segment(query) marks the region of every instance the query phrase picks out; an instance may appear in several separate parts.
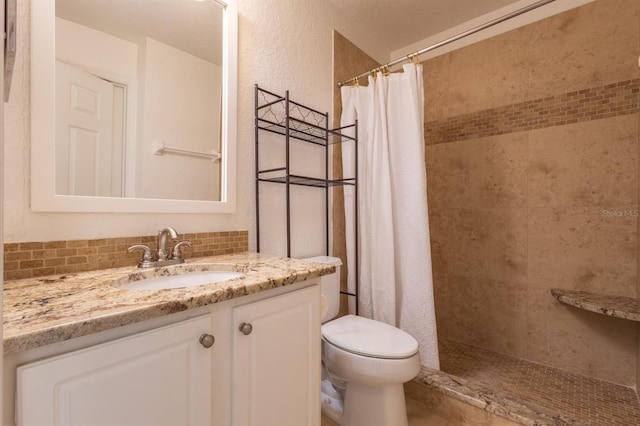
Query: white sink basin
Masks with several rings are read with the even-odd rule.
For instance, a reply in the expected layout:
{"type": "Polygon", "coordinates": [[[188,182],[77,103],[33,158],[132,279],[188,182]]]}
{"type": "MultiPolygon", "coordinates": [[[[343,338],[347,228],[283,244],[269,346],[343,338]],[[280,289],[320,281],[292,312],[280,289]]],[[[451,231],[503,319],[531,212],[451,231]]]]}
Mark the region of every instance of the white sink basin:
{"type": "Polygon", "coordinates": [[[178,275],[164,276],[134,281],[122,285],[122,288],[137,290],[155,290],[191,287],[216,283],[233,279],[243,277],[243,273],[230,271],[201,271],[199,272],[194,272],[178,275]]]}

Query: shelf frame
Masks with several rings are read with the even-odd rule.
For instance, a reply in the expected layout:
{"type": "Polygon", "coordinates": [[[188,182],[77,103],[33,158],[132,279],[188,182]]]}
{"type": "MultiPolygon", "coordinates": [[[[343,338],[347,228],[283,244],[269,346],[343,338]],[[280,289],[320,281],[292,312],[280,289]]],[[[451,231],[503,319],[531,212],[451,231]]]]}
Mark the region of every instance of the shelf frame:
{"type": "Polygon", "coordinates": [[[329,256],[329,205],[329,189],[338,186],[350,186],[354,188],[355,215],[354,220],[356,269],[355,267],[355,292],[340,291],[339,293],[355,297],[355,310],[357,316],[359,302],[358,298],[359,276],[358,261],[359,257],[358,238],[359,233],[358,214],[358,186],[357,182],[358,170],[358,145],[357,122],[334,129],[329,129],[329,114],[314,109],[290,99],[288,89],[283,96],[262,88],[255,84],[255,119],[254,123],[255,149],[255,195],[256,217],[256,249],[260,253],[260,185],[266,183],[284,185],[286,204],[286,234],[287,256],[291,258],[291,186],[304,186],[324,189],[325,219],[325,254],[329,256]],[[290,148],[292,140],[324,147],[324,178],[291,174],[290,148]],[[355,177],[329,180],[330,170],[329,145],[346,142],[353,143],[355,148],[355,177]],[[262,131],[283,136],[285,140],[285,161],[283,166],[260,170],[259,148],[262,131]],[[353,136],[344,133],[352,130],[353,136]]]}

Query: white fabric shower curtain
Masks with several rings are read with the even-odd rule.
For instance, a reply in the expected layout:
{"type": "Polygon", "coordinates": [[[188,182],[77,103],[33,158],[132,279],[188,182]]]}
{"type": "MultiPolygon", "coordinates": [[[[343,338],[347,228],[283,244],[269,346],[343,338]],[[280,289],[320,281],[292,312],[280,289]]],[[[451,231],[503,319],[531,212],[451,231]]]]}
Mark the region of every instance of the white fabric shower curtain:
{"type": "MultiPolygon", "coordinates": [[[[358,156],[360,281],[359,292],[360,315],[399,327],[416,338],[419,344],[421,364],[439,369],[427,205],[424,135],[424,106],[422,74],[422,64],[406,64],[401,72],[370,79],[367,87],[342,87],[342,126],[358,121],[358,156]]],[[[347,250],[349,271],[354,271],[353,192],[345,191],[347,250]]],[[[343,147],[343,169],[345,178],[355,173],[353,144],[345,143],[343,147]]],[[[353,273],[349,272],[349,288],[355,288],[353,273]]]]}

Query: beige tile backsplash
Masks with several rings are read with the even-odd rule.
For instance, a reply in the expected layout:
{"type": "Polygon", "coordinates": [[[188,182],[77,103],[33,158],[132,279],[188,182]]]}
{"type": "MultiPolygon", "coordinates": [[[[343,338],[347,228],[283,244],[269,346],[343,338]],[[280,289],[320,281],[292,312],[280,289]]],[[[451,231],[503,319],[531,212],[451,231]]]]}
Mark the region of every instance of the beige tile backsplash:
{"type": "MultiPolygon", "coordinates": [[[[4,280],[28,278],[57,274],[63,274],[134,265],[140,260],[140,253],[128,254],[127,248],[135,244],[142,244],[149,245],[154,251],[156,243],[156,236],[143,236],[137,237],[39,242],[5,243],[4,248],[4,280]]],[[[183,253],[186,259],[191,258],[233,253],[248,250],[248,231],[229,231],[223,232],[189,233],[181,234],[181,240],[192,242],[193,248],[183,247],[183,253]]]]}

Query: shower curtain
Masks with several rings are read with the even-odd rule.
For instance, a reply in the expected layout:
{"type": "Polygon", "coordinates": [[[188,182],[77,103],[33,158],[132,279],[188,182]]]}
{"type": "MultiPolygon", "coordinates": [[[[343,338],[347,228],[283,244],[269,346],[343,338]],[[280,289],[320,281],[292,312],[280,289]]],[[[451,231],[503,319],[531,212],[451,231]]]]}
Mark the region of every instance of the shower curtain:
{"type": "MultiPolygon", "coordinates": [[[[428,220],[424,140],[424,107],[422,73],[422,64],[406,64],[401,72],[369,79],[368,87],[342,87],[342,126],[358,121],[358,156],[360,285],[359,290],[359,307],[361,315],[399,327],[416,338],[419,344],[421,364],[439,369],[428,220]]],[[[345,192],[345,206],[348,266],[349,272],[355,269],[353,229],[353,192],[345,192]]],[[[343,172],[346,177],[354,175],[355,151],[353,144],[344,143],[343,148],[343,172]]],[[[349,273],[349,289],[355,288],[353,274],[349,273]]]]}

